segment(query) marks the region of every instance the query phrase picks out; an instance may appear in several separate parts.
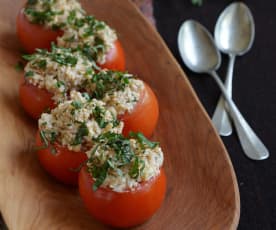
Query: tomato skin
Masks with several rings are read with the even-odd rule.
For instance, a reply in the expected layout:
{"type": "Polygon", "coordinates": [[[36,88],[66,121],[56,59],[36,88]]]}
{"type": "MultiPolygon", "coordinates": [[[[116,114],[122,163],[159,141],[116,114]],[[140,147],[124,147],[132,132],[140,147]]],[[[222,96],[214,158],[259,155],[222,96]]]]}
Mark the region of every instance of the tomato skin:
{"type": "Polygon", "coordinates": [[[143,133],[147,138],[151,137],[155,128],[156,127],[159,115],[159,107],[157,99],[154,93],[150,87],[145,83],[144,82],[145,87],[143,92],[142,93],[140,98],[134,109],[131,113],[126,113],[118,118],[124,122],[123,135],[127,137],[130,131],[143,133]]]}
{"type": "Polygon", "coordinates": [[[63,31],[59,30],[55,31],[49,28],[44,27],[43,25],[35,24],[31,23],[26,17],[24,13],[24,8],[22,8],[18,14],[17,19],[17,34],[20,42],[26,52],[31,53],[35,52],[37,48],[50,50],[51,46],[51,42],[55,42],[57,38],[57,37],[62,36],[63,32],[63,31]]]}
{"type": "MultiPolygon", "coordinates": [[[[24,13],[24,8],[22,8],[18,14],[17,19],[17,33],[19,40],[25,51],[29,53],[33,53],[38,48],[42,49],[46,49],[50,51],[52,42],[56,42],[57,37],[62,36],[64,31],[60,30],[55,31],[49,28],[47,28],[42,25],[31,23],[27,18],[24,13]]],[[[124,51],[120,42],[118,41],[119,40],[115,41],[113,49],[110,50],[106,57],[106,62],[99,66],[102,68],[107,68],[107,69],[123,71],[125,70],[125,58],[124,51]]]]}
{"type": "Polygon", "coordinates": [[[56,106],[52,98],[53,95],[46,90],[45,89],[41,89],[31,84],[29,84],[25,82],[25,83],[21,84],[19,88],[19,97],[21,104],[24,109],[32,118],[37,119],[38,119],[43,112],[48,109],[52,109],[56,106]]]}
{"type": "Polygon", "coordinates": [[[81,169],[79,176],[79,191],[85,205],[89,212],[93,217],[107,225],[123,228],[135,226],[143,223],[151,217],[160,207],[164,199],[166,191],[166,177],[163,169],[161,168],[159,175],[152,179],[140,185],[136,190],[119,193],[113,191],[109,189],[100,188],[96,191],[93,191],[93,180],[91,176],[87,171],[87,167],[86,166],[81,169]]]}
{"type": "Polygon", "coordinates": [[[106,56],[106,62],[103,64],[99,64],[99,66],[103,69],[108,69],[112,70],[125,71],[125,56],[124,51],[120,42],[118,41],[120,40],[116,40],[114,43],[114,47],[108,52],[106,56]]]}
{"type": "MultiPolygon", "coordinates": [[[[48,173],[54,177],[59,181],[64,183],[68,185],[78,185],[78,172],[71,169],[78,169],[81,165],[83,163],[87,160],[87,155],[82,152],[76,152],[68,150],[67,148],[56,143],[52,146],[55,148],[56,152],[55,154],[51,153],[51,147],[43,148],[37,151],[38,158],[41,164],[48,173]]],[[[36,136],[36,147],[42,147],[44,144],[41,139],[39,131],[36,136]]]]}

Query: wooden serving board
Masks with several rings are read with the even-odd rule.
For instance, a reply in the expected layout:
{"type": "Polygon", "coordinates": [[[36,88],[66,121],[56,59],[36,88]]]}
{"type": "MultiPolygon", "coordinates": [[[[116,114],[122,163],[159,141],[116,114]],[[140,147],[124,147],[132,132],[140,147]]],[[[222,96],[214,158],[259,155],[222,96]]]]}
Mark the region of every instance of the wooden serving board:
{"type": "MultiPolygon", "coordinates": [[[[86,10],[105,20],[116,29],[126,51],[128,70],[137,74],[152,86],[157,95],[160,105],[160,117],[158,127],[153,138],[160,141],[165,153],[165,170],[167,175],[168,183],[166,198],[162,207],[152,219],[136,229],[164,229],[168,230],[189,229],[235,229],[238,223],[240,210],[239,194],[235,175],[229,158],[207,115],[195,94],[185,75],[154,28],[147,22],[131,2],[124,0],[86,0],[82,2],[86,10]]],[[[0,109],[1,113],[0,126],[0,145],[1,149],[0,168],[0,210],[10,230],[52,229],[109,229],[91,218],[86,211],[76,189],[65,186],[56,182],[42,170],[32,149],[37,124],[26,116],[20,106],[18,98],[18,86],[23,74],[16,72],[14,67],[20,57],[20,48],[15,32],[15,17],[23,1],[17,0],[0,0],[0,109]]]]}

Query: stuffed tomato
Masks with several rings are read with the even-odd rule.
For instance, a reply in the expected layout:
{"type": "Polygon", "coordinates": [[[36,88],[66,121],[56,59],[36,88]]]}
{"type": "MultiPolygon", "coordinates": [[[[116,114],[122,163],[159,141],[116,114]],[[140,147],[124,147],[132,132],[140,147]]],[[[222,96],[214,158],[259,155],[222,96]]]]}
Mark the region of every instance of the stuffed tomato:
{"type": "Polygon", "coordinates": [[[59,103],[69,98],[69,92],[72,90],[80,90],[85,82],[89,79],[94,71],[95,65],[94,61],[89,61],[87,57],[80,51],[73,51],[69,48],[58,48],[52,45],[52,51],[50,52],[43,50],[37,50],[37,52],[31,55],[25,55],[23,56],[28,62],[24,69],[24,77],[25,81],[19,86],[19,97],[22,106],[31,117],[38,119],[42,113],[55,107],[59,103]]]}
{"type": "Polygon", "coordinates": [[[113,71],[107,71],[103,70],[94,74],[89,82],[86,86],[86,90],[92,97],[104,101],[109,106],[114,107],[120,120],[124,122],[123,134],[127,137],[130,131],[143,133],[147,137],[151,136],[156,126],[159,115],[159,108],[157,99],[151,88],[144,82],[133,75],[128,73],[113,71]]]}
{"type": "Polygon", "coordinates": [[[111,131],[117,133],[121,133],[123,125],[124,124],[116,119],[116,111],[111,108],[106,108],[104,102],[93,99],[91,100],[84,95],[76,91],[72,91],[70,96],[71,100],[68,100],[61,103],[49,113],[43,113],[38,122],[39,124],[39,131],[36,138],[37,154],[40,162],[47,172],[60,181],[66,184],[76,185],[77,183],[78,172],[81,166],[87,159],[86,151],[90,149],[94,144],[94,140],[103,133],[111,131]]]}
{"type": "Polygon", "coordinates": [[[97,20],[93,16],[87,15],[77,0],[51,0],[47,1],[41,0],[35,0],[31,1],[28,1],[24,7],[20,11],[17,18],[17,35],[23,47],[27,52],[32,53],[38,48],[43,49],[50,49],[51,45],[51,42],[56,42],[57,46],[63,47],[78,48],[85,50],[87,55],[102,67],[112,69],[121,70],[125,70],[125,59],[123,49],[114,30],[109,27],[105,22],[97,20]]]}
{"type": "Polygon", "coordinates": [[[107,225],[115,227],[126,228],[141,224],[150,218],[160,207],[165,196],[166,188],[166,179],[164,171],[162,167],[163,161],[163,154],[161,149],[157,143],[151,142],[144,137],[141,133],[132,134],[131,139],[125,139],[121,134],[108,133],[98,136],[97,143],[88,153],[89,158],[87,163],[81,170],[79,177],[79,192],[88,211],[93,217],[107,225]]]}

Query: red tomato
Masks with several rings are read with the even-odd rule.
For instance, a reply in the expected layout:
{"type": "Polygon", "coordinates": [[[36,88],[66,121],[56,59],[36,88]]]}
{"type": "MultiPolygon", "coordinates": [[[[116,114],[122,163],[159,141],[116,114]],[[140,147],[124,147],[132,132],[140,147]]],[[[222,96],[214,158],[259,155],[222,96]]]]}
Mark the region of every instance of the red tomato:
{"type": "Polygon", "coordinates": [[[112,70],[125,71],[125,58],[124,51],[120,42],[117,40],[116,42],[115,40],[114,46],[109,52],[106,56],[106,62],[103,64],[99,66],[103,69],[105,69],[104,68],[112,70]]]}
{"type": "MultiPolygon", "coordinates": [[[[66,184],[71,185],[78,185],[78,172],[76,171],[80,166],[84,162],[87,160],[87,155],[82,152],[76,152],[68,150],[67,148],[56,143],[52,146],[55,150],[55,153],[52,153],[51,147],[43,148],[37,151],[38,157],[41,164],[44,167],[46,171],[58,180],[66,184]]],[[[39,132],[36,137],[36,146],[39,147],[43,146],[44,144],[41,139],[39,132]]]]}
{"type": "Polygon", "coordinates": [[[53,102],[52,97],[53,95],[46,90],[45,89],[41,89],[31,84],[25,83],[24,83],[20,85],[19,90],[19,97],[21,104],[26,112],[34,119],[38,119],[42,113],[48,109],[51,109],[55,107],[54,100],[53,102]]]}
{"type": "Polygon", "coordinates": [[[79,191],[86,207],[92,216],[105,224],[116,227],[129,227],[141,224],[151,217],[160,207],[165,196],[166,188],[166,177],[163,169],[161,169],[160,174],[147,182],[141,184],[133,191],[128,191],[121,193],[115,192],[109,189],[100,188],[96,191],[93,191],[93,179],[87,171],[87,167],[83,167],[80,172],[79,177],[79,191]]]}
{"type": "Polygon", "coordinates": [[[145,88],[145,89],[141,95],[141,96],[137,104],[134,109],[131,113],[126,113],[119,118],[124,122],[123,136],[128,136],[128,135],[130,131],[143,133],[144,135],[145,136],[149,138],[152,134],[156,126],[158,120],[159,114],[159,108],[157,99],[154,93],[150,87],[145,83],[144,82],[145,88]]]}
{"type": "MultiPolygon", "coordinates": [[[[29,53],[33,53],[37,48],[50,50],[51,46],[51,42],[56,42],[57,37],[62,36],[64,31],[59,30],[55,31],[51,29],[47,28],[42,25],[34,24],[30,22],[26,17],[24,13],[24,8],[20,10],[20,11],[17,17],[17,34],[21,44],[25,50],[29,53]]],[[[118,39],[114,44],[114,48],[107,54],[106,61],[104,64],[100,65],[100,67],[114,70],[118,70],[125,71],[125,57],[123,49],[118,39]]]]}
{"type": "Polygon", "coordinates": [[[47,28],[41,25],[31,23],[26,17],[24,13],[24,9],[25,8],[21,9],[17,17],[17,34],[20,42],[24,49],[29,53],[33,53],[36,49],[37,48],[46,49],[50,50],[51,46],[51,42],[55,42],[57,37],[62,35],[63,31],[59,30],[55,31],[49,28],[47,28]]]}

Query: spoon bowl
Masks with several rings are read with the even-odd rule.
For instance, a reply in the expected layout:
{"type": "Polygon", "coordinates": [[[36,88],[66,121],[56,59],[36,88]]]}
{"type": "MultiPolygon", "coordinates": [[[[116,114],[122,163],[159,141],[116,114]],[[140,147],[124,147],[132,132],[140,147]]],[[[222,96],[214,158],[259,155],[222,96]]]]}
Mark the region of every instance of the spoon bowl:
{"type": "Polygon", "coordinates": [[[255,34],[255,25],[253,17],[251,12],[245,4],[241,2],[236,2],[229,5],[222,13],[219,17],[215,27],[215,41],[218,48],[223,52],[227,54],[242,55],[249,51],[252,46],[254,40],[255,34]]]}
{"type": "Polygon", "coordinates": [[[193,20],[186,20],[182,25],[179,31],[178,38],[178,44],[181,56],[184,62],[189,68],[195,72],[200,73],[207,73],[214,70],[217,70],[221,63],[221,56],[219,52],[214,45],[213,39],[211,35],[202,25],[197,22],[193,20]]]}

